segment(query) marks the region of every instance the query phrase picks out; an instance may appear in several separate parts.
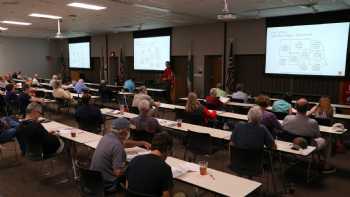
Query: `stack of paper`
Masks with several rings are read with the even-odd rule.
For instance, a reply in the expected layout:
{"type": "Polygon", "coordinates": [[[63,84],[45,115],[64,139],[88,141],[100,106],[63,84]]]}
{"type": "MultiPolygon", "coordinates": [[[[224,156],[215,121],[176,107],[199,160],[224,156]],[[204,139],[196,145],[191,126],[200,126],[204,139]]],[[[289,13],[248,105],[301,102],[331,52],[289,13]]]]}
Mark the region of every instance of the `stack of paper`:
{"type": "Polygon", "coordinates": [[[127,161],[130,161],[137,156],[142,155],[149,154],[150,152],[151,151],[138,147],[135,147],[131,148],[127,148],[125,149],[127,156],[127,161]]]}
{"type": "Polygon", "coordinates": [[[187,162],[183,163],[174,165],[171,166],[172,172],[174,178],[179,177],[189,172],[199,172],[199,165],[192,163],[187,162]]]}

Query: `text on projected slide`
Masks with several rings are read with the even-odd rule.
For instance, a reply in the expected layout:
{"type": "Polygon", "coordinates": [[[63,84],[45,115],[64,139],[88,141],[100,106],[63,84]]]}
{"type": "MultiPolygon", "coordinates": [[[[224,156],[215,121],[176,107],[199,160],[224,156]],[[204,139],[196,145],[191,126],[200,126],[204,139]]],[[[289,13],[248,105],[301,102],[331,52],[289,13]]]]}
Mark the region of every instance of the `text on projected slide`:
{"type": "Polygon", "coordinates": [[[150,70],[161,71],[165,69],[165,62],[170,60],[170,36],[161,36],[159,37],[134,38],[134,70],[150,70]]]}
{"type": "Polygon", "coordinates": [[[88,42],[83,42],[81,43],[69,43],[69,67],[72,68],[78,68],[89,69],[90,67],[90,43],[88,42]]]}
{"type": "Polygon", "coordinates": [[[271,27],[267,29],[266,65],[265,73],[282,74],[318,75],[345,76],[347,48],[349,28],[349,23],[333,23],[331,24],[308,25],[300,26],[278,27],[271,27]]]}

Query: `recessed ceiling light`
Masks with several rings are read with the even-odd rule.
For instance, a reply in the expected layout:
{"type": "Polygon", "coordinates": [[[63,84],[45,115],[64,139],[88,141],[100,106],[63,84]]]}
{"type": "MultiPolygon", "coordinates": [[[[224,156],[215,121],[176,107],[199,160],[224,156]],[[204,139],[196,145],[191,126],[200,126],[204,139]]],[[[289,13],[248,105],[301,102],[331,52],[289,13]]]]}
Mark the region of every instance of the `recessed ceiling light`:
{"type": "Polygon", "coordinates": [[[88,4],[82,3],[75,2],[67,4],[68,6],[80,8],[94,10],[102,10],[107,8],[108,7],[94,5],[92,4],[88,4]]]}
{"type": "Polygon", "coordinates": [[[13,21],[9,21],[5,20],[0,22],[6,24],[20,25],[27,26],[32,25],[32,23],[25,22],[13,21]]]}
{"type": "Polygon", "coordinates": [[[44,14],[36,13],[32,13],[28,16],[42,18],[53,19],[57,20],[62,18],[63,17],[59,16],[44,14]]]}
{"type": "Polygon", "coordinates": [[[0,31],[5,31],[9,29],[5,27],[0,27],[0,31]]]}

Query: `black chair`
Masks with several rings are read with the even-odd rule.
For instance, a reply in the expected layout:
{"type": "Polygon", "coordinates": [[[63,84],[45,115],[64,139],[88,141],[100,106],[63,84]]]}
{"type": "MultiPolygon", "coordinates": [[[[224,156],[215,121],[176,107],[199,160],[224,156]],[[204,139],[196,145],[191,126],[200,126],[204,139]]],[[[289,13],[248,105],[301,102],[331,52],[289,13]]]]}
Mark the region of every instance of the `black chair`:
{"type": "Polygon", "coordinates": [[[84,197],[105,197],[104,184],[103,178],[101,172],[91,170],[80,168],[79,167],[80,179],[80,186],[81,196],[84,197]]]}
{"type": "Polygon", "coordinates": [[[200,155],[204,156],[208,156],[215,153],[215,152],[219,149],[214,146],[211,136],[207,133],[201,133],[190,131],[188,131],[188,132],[185,139],[185,147],[184,160],[186,160],[187,156],[187,152],[191,152],[193,155],[193,160],[196,161],[197,156],[200,155]]]}
{"type": "Polygon", "coordinates": [[[311,144],[314,144],[313,138],[309,137],[307,137],[296,135],[285,130],[282,131],[282,132],[278,134],[278,138],[281,140],[291,142],[293,142],[294,139],[300,137],[305,138],[309,145],[311,144]]]}
{"type": "Polygon", "coordinates": [[[19,110],[19,104],[17,100],[10,100],[6,99],[6,97],[4,98],[5,110],[6,116],[9,116],[18,114],[19,110]]]}
{"type": "Polygon", "coordinates": [[[202,116],[201,112],[187,112],[184,110],[182,110],[182,112],[178,118],[178,116],[175,118],[180,119],[182,119],[183,122],[197,125],[204,125],[205,123],[205,121],[203,115],[202,116]]]}
{"type": "Polygon", "coordinates": [[[230,100],[233,102],[244,103],[246,102],[242,99],[232,98],[232,96],[230,100]]]}
{"type": "Polygon", "coordinates": [[[63,110],[61,109],[67,109],[69,113],[70,106],[69,101],[67,99],[59,98],[55,98],[57,106],[57,111],[60,112],[63,110]]]}
{"type": "Polygon", "coordinates": [[[126,189],[126,195],[124,196],[129,197],[157,197],[157,195],[142,194],[142,193],[132,191],[128,189],[126,189]]]}
{"type": "Polygon", "coordinates": [[[289,113],[279,112],[273,112],[276,116],[278,120],[283,120],[288,114],[289,113]]]}
{"type": "Polygon", "coordinates": [[[133,140],[140,141],[146,141],[150,143],[152,142],[154,135],[153,133],[149,133],[149,132],[142,130],[138,130],[132,129],[130,133],[133,140]]]}
{"type": "Polygon", "coordinates": [[[129,109],[130,113],[139,114],[139,111],[137,107],[130,107],[129,109]]]}
{"type": "Polygon", "coordinates": [[[93,121],[89,120],[91,121],[81,120],[76,120],[78,121],[79,129],[86,131],[93,132],[91,133],[99,134],[101,131],[101,124],[99,122],[93,121]]]}
{"type": "Polygon", "coordinates": [[[263,157],[264,151],[262,150],[244,149],[238,148],[234,146],[230,146],[230,164],[229,168],[234,172],[241,176],[245,176],[251,178],[261,176],[263,172],[263,157]]]}
{"type": "Polygon", "coordinates": [[[327,126],[331,126],[333,124],[333,120],[329,118],[314,118],[318,123],[320,125],[327,126]]]}

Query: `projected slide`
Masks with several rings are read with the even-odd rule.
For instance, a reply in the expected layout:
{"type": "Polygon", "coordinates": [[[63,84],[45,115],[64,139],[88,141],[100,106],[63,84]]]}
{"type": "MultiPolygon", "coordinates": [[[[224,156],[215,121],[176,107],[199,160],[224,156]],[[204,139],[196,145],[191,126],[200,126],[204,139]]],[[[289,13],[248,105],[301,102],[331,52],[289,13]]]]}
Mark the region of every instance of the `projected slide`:
{"type": "Polygon", "coordinates": [[[162,36],[158,37],[154,37],[136,38],[134,40],[134,70],[150,70],[161,71],[166,68],[165,63],[166,61],[170,61],[170,36],[162,36]]]}
{"type": "Polygon", "coordinates": [[[349,22],[344,23],[336,23],[298,26],[278,27],[271,27],[267,28],[267,35],[266,60],[265,73],[274,74],[316,75],[327,76],[345,76],[349,27],[349,22]]]}
{"type": "Polygon", "coordinates": [[[74,68],[89,69],[90,67],[90,43],[88,42],[82,42],[80,43],[69,43],[69,66],[70,68],[74,68]]]}

